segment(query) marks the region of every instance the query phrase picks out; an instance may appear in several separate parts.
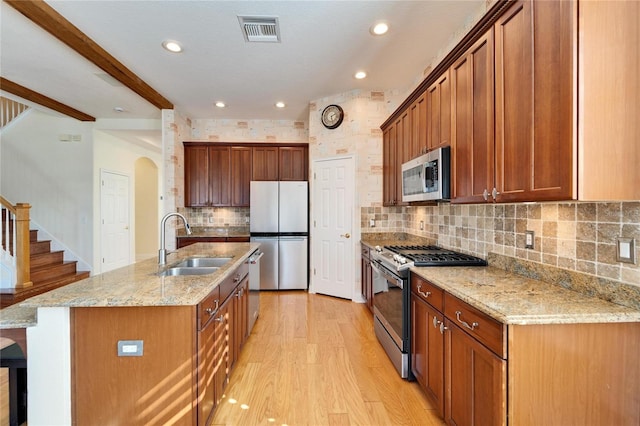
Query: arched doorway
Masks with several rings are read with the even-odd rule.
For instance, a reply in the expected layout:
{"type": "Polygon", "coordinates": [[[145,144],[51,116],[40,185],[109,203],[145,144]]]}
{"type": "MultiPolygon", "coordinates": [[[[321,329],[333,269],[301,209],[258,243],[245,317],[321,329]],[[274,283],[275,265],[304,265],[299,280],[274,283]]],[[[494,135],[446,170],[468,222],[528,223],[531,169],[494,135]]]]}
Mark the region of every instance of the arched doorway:
{"type": "Polygon", "coordinates": [[[158,167],[150,158],[142,157],[135,161],[135,251],[136,261],[152,257],[157,254],[158,246],[158,210],[159,206],[158,195],[158,167]]]}

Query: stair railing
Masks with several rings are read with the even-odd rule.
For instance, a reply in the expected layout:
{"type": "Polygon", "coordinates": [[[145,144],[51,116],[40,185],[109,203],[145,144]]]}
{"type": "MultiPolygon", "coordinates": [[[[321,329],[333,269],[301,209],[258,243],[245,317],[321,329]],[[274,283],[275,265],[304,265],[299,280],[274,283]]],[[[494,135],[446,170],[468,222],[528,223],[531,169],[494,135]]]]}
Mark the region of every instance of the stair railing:
{"type": "Polygon", "coordinates": [[[0,195],[0,203],[2,206],[2,227],[0,227],[0,239],[2,242],[2,255],[4,259],[8,259],[15,266],[16,272],[16,281],[15,288],[23,288],[32,286],[30,275],[30,222],[29,211],[31,207],[29,203],[19,203],[13,205],[0,195]]]}

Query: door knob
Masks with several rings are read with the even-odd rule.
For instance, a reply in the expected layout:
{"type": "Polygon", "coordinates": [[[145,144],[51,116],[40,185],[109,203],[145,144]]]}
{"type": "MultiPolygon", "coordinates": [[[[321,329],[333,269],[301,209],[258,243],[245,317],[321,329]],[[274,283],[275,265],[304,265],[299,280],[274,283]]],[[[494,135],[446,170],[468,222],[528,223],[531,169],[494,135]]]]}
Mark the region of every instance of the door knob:
{"type": "Polygon", "coordinates": [[[348,233],[344,234],[341,234],[340,237],[343,237],[348,239],[350,238],[350,234],[348,233]]]}

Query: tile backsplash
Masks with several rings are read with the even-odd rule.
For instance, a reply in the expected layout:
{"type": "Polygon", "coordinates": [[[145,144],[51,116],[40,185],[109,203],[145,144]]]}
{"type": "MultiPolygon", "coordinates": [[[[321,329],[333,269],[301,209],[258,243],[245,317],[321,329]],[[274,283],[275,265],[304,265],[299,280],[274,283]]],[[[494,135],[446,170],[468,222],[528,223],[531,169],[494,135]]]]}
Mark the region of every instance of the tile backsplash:
{"type": "MultiPolygon", "coordinates": [[[[524,204],[460,205],[441,203],[436,206],[398,207],[361,207],[361,232],[404,232],[435,240],[440,246],[486,258],[489,252],[493,252],[640,286],[640,266],[636,264],[621,263],[616,260],[616,243],[618,237],[633,238],[640,243],[640,201],[627,202],[560,202],[524,204]],[[527,230],[535,232],[534,249],[525,249],[525,234],[527,230]],[[375,228],[370,228],[370,219],[375,219],[375,228]]],[[[640,259],[640,244],[636,244],[636,259],[640,259]]]]}
{"type": "Polygon", "coordinates": [[[194,227],[209,226],[249,226],[250,209],[247,207],[210,207],[194,208],[188,207],[177,209],[180,213],[184,214],[190,226],[194,227]]]}

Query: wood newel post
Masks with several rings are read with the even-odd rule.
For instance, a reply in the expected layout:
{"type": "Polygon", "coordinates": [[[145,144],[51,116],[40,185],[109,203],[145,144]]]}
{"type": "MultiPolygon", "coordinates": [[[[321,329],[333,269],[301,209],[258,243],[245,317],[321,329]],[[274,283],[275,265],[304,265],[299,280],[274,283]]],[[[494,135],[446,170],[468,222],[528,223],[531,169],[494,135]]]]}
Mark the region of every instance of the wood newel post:
{"type": "Polygon", "coordinates": [[[15,207],[16,209],[16,251],[15,251],[17,275],[16,288],[30,287],[32,284],[30,277],[30,220],[29,211],[31,207],[29,203],[17,203],[15,207]]]}

